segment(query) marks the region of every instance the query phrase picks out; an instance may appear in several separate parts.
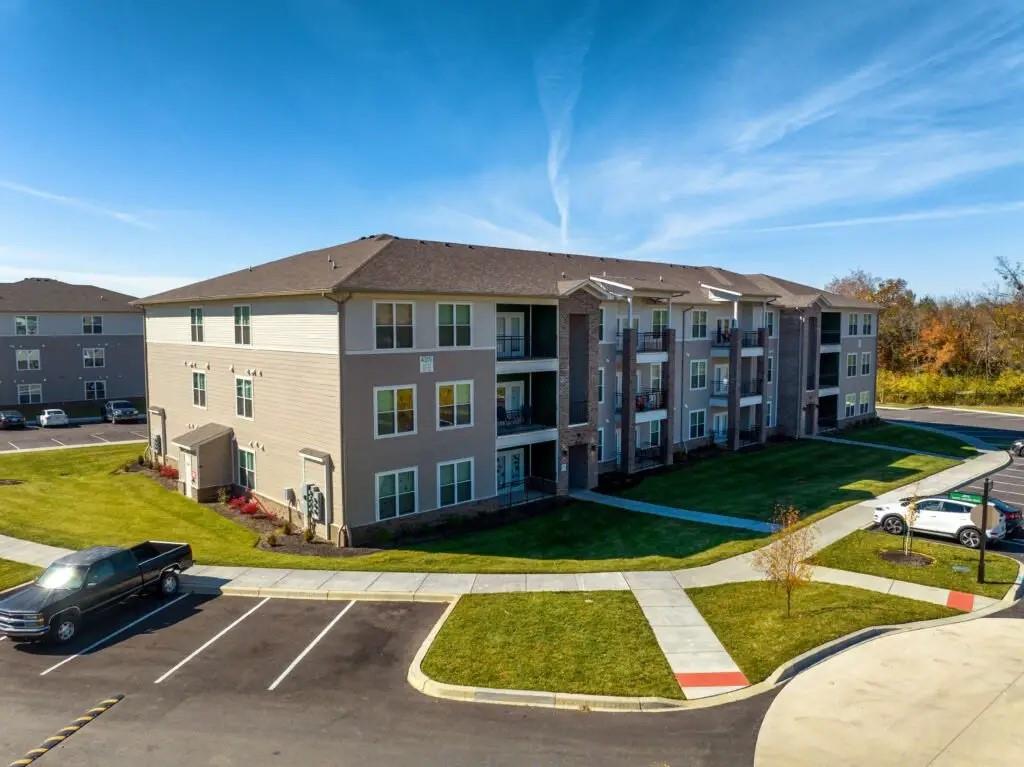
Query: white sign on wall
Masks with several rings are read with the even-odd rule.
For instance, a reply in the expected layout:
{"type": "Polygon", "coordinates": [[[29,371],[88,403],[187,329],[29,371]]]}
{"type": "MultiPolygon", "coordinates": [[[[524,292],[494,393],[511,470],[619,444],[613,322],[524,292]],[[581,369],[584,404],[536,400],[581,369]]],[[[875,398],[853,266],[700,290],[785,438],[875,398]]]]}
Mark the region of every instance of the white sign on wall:
{"type": "Polygon", "coordinates": [[[420,373],[434,373],[434,355],[421,355],[419,358],[420,373]]]}

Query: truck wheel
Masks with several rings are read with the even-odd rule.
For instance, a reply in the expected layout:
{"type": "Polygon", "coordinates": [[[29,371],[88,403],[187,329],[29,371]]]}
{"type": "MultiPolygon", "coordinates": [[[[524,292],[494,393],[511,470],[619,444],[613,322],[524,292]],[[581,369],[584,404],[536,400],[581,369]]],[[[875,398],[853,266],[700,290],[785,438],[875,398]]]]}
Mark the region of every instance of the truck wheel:
{"type": "Polygon", "coordinates": [[[58,644],[65,644],[72,640],[76,635],[78,626],[78,616],[73,613],[67,613],[53,617],[51,621],[51,638],[58,644]]]}
{"type": "Polygon", "coordinates": [[[161,595],[168,597],[175,595],[179,591],[180,582],[177,573],[170,571],[162,574],[159,587],[161,595]]]}

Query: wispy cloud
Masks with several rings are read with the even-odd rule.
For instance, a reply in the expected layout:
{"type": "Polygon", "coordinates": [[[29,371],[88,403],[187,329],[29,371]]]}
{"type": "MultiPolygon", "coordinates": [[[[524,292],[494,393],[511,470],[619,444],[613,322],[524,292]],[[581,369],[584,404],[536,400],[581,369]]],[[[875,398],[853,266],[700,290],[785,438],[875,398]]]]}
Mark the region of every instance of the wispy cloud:
{"type": "MultiPolygon", "coordinates": [[[[197,281],[195,277],[136,273],[130,271],[123,272],[82,271],[54,268],[50,266],[16,266],[0,265],[0,282],[11,282],[30,277],[48,277],[73,284],[89,284],[141,297],[157,293],[197,281]]],[[[0,252],[6,251],[0,247],[0,252]]],[[[64,259],[65,262],[73,259],[64,259]]]]}
{"type": "Polygon", "coordinates": [[[138,227],[152,229],[153,225],[137,215],[103,205],[81,198],[55,193],[12,181],[0,179],[0,188],[23,195],[40,199],[81,210],[92,214],[110,218],[123,223],[138,227]]]}
{"type": "Polygon", "coordinates": [[[871,225],[937,220],[955,219],[973,216],[999,214],[1024,210],[1024,200],[980,205],[939,208],[884,215],[855,217],[749,229],[743,231],[755,233],[782,232],[853,227],[871,225]]]}
{"type": "Polygon", "coordinates": [[[548,129],[549,141],[546,166],[549,188],[558,212],[560,237],[563,248],[568,245],[571,200],[568,178],[563,170],[570,149],[573,127],[573,115],[582,85],[584,64],[593,36],[595,6],[591,6],[586,12],[571,22],[562,34],[557,35],[535,58],[534,67],[538,96],[548,129]]]}

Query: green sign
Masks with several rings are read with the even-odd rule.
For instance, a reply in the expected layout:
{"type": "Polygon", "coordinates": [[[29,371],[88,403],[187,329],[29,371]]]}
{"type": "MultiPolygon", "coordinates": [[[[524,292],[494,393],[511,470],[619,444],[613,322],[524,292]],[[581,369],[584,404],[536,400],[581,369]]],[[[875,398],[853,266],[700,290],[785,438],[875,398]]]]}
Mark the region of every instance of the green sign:
{"type": "Polygon", "coordinates": [[[983,499],[981,495],[972,493],[952,492],[949,495],[950,499],[980,504],[983,499]]]}

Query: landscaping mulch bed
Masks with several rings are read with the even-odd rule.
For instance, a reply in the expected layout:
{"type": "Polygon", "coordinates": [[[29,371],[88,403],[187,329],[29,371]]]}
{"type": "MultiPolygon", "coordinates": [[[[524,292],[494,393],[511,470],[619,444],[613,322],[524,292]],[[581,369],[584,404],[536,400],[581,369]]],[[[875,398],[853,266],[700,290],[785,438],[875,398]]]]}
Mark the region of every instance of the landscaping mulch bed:
{"type": "Polygon", "coordinates": [[[906,555],[903,551],[897,550],[885,550],[878,552],[879,558],[889,563],[903,566],[919,568],[927,567],[933,564],[935,560],[931,557],[920,553],[912,552],[906,555]]]}

